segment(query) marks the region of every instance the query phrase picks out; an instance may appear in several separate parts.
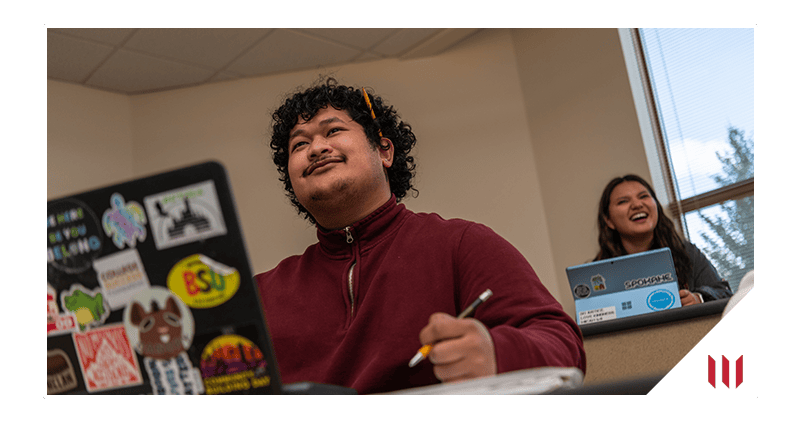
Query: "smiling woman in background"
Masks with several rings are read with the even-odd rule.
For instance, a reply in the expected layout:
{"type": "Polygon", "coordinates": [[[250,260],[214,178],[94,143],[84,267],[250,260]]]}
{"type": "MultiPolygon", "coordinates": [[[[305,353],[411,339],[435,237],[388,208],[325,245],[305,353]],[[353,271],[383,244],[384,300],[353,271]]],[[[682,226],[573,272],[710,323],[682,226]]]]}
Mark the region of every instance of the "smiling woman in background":
{"type": "Polygon", "coordinates": [[[600,250],[594,261],[666,247],[670,247],[678,278],[682,306],[697,304],[708,301],[730,297],[732,292],[727,281],[721,278],[717,271],[702,252],[690,242],[682,239],[677,233],[671,220],[667,218],[650,185],[641,177],[631,174],[612,179],[607,185],[602,194],[598,211],[599,246],[600,250]]]}

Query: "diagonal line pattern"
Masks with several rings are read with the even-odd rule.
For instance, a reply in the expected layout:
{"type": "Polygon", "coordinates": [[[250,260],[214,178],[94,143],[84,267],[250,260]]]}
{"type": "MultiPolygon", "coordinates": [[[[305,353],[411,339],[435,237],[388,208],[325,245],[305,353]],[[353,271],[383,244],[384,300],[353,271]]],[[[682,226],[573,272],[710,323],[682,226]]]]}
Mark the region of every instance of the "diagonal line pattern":
{"type": "Polygon", "coordinates": [[[703,420],[708,421],[780,420],[796,420],[800,415],[800,388],[798,384],[800,376],[800,307],[800,288],[797,288],[758,327],[758,399],[683,399],[664,417],[663,421],[703,420]]]}

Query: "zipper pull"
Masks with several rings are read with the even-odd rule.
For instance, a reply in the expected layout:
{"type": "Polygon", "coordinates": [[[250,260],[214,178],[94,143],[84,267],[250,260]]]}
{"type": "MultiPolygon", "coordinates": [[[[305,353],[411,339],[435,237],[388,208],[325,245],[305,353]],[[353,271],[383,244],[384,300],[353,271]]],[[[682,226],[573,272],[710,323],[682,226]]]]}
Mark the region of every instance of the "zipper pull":
{"type": "Polygon", "coordinates": [[[354,239],[350,230],[350,227],[346,227],[345,226],[344,231],[346,235],[346,242],[349,244],[353,243],[354,239]]]}

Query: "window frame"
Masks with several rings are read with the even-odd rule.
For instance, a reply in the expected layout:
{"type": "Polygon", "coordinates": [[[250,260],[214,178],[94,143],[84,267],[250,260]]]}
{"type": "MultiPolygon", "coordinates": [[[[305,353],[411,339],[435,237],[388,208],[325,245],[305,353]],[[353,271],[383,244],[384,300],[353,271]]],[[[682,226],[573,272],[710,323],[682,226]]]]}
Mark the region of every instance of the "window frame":
{"type": "Polygon", "coordinates": [[[641,39],[639,28],[620,28],[618,30],[640,128],[644,144],[654,190],[661,203],[666,204],[666,209],[677,226],[680,233],[686,238],[688,234],[684,218],[684,214],[710,206],[747,197],[754,196],[754,177],[704,193],[678,200],[676,180],[668,147],[664,138],[664,130],[654,93],[641,39]]]}

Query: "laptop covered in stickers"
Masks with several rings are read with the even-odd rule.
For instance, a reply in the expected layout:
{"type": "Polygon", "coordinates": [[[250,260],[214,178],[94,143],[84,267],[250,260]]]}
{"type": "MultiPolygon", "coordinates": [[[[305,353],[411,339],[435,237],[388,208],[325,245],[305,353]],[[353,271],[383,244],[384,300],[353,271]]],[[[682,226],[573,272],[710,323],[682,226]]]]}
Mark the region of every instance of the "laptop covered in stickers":
{"type": "MultiPolygon", "coordinates": [[[[275,394],[284,392],[257,290],[255,286],[226,171],[218,162],[205,163],[48,201],[47,226],[47,326],[47,394],[275,394]]],[[[297,393],[313,393],[313,385],[296,385],[297,393]]]]}
{"type": "Polygon", "coordinates": [[[671,253],[669,247],[568,267],[566,271],[575,303],[577,321],[579,325],[584,325],[670,309],[680,307],[679,289],[671,253]]]}

